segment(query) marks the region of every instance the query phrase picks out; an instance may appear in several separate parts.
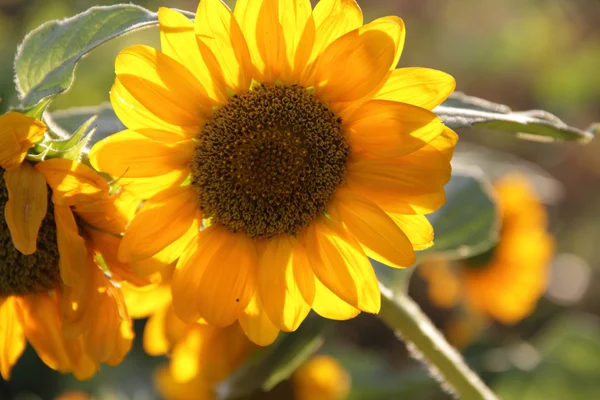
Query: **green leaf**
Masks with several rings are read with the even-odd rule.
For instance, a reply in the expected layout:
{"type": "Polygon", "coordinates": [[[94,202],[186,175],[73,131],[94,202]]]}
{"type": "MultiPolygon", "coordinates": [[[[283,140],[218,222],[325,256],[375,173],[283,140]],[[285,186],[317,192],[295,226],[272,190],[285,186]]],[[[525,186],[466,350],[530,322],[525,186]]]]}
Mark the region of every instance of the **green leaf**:
{"type": "Polygon", "coordinates": [[[433,110],[449,128],[455,129],[469,127],[480,127],[513,133],[522,138],[541,141],[557,141],[568,140],[588,143],[594,136],[595,129],[591,127],[585,131],[569,126],[557,117],[545,111],[539,110],[533,110],[518,112],[514,112],[507,106],[490,102],[479,98],[468,96],[457,91],[447,101],[433,110]]]}
{"type": "Polygon", "coordinates": [[[485,252],[493,247],[497,241],[500,225],[499,216],[493,199],[491,183],[479,168],[455,168],[450,181],[445,187],[446,195],[446,202],[444,206],[428,217],[434,228],[435,235],[434,244],[431,248],[417,253],[420,258],[428,254],[442,254],[450,259],[459,259],[474,256],[485,252]]]}
{"type": "Polygon", "coordinates": [[[25,115],[35,118],[41,121],[44,115],[45,110],[46,110],[50,103],[50,100],[43,100],[38,103],[28,108],[21,111],[20,112],[25,115]]]}
{"type": "Polygon", "coordinates": [[[97,106],[87,107],[76,107],[63,110],[58,110],[51,113],[47,116],[49,125],[58,130],[63,130],[67,132],[72,132],[91,118],[96,116],[96,118],[94,126],[96,130],[89,144],[92,145],[100,140],[105,138],[126,128],[117,117],[113,110],[111,104],[107,102],[97,106]]]}
{"type": "Polygon", "coordinates": [[[230,378],[222,383],[218,387],[219,398],[230,399],[247,396],[258,390],[268,391],[287,378],[312,355],[320,348],[324,341],[324,333],[329,321],[311,313],[296,332],[288,333],[282,333],[274,344],[266,348],[256,357],[252,359],[230,378]]]}
{"type": "Polygon", "coordinates": [[[89,119],[85,121],[77,128],[73,134],[68,134],[60,133],[66,138],[56,139],[48,138],[35,146],[33,151],[38,154],[26,156],[31,161],[38,162],[52,158],[60,158],[77,161],[80,161],[85,148],[93,136],[95,131],[94,124],[97,118],[97,115],[92,115],[89,119]]]}
{"type": "Polygon", "coordinates": [[[49,21],[28,34],[19,48],[16,57],[15,66],[17,89],[24,107],[31,107],[41,100],[60,93],[68,89],[73,82],[75,66],[82,57],[96,47],[111,39],[132,31],[157,24],[157,14],[135,5],[123,4],[110,6],[96,6],[63,21],[49,21]]]}

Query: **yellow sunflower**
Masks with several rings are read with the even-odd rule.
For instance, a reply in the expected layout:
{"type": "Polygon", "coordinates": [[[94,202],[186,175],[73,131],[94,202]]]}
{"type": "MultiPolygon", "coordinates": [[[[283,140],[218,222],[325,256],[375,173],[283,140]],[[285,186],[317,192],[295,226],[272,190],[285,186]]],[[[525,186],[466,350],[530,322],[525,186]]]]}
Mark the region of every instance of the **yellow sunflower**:
{"type": "Polygon", "coordinates": [[[102,361],[113,365],[119,363],[130,348],[133,335],[130,322],[120,290],[105,274],[100,266],[98,256],[103,256],[106,262],[114,262],[116,274],[131,275],[116,258],[119,235],[126,221],[119,214],[112,198],[108,195],[108,184],[90,168],[72,161],[52,159],[34,165],[25,159],[28,150],[44,137],[47,128],[42,122],[15,112],[0,116],[0,207],[5,212],[0,220],[0,371],[4,379],[9,379],[12,366],[16,363],[28,341],[47,365],[61,372],[71,372],[79,379],[89,378],[95,373],[102,361]]]}
{"type": "Polygon", "coordinates": [[[479,318],[491,318],[505,324],[514,324],[526,317],[534,310],[538,300],[545,291],[549,264],[553,250],[553,239],[547,231],[547,218],[545,208],[540,202],[527,179],[519,175],[509,175],[498,181],[495,186],[502,219],[502,228],[497,246],[488,253],[452,264],[444,259],[430,260],[419,267],[421,274],[429,283],[429,297],[437,305],[446,309],[460,303],[468,313],[452,324],[453,336],[462,337],[470,336],[469,330],[480,330],[484,324],[479,318]]]}
{"type": "Polygon", "coordinates": [[[433,230],[424,215],[438,209],[445,200],[443,185],[450,179],[450,160],[457,137],[431,110],[453,92],[455,80],[443,72],[422,68],[395,68],[403,48],[405,32],[401,18],[385,17],[364,25],[361,10],[354,0],[321,0],[313,10],[309,0],[239,0],[233,12],[220,0],[201,0],[194,23],[176,11],[161,7],[158,14],[162,52],[140,44],[123,50],[116,59],[116,79],[110,95],[115,112],[128,129],[96,143],[89,156],[95,168],[118,179],[121,186],[146,201],[129,224],[118,252],[121,261],[134,263],[152,259],[168,264],[178,260],[171,284],[175,314],[189,323],[201,319],[220,328],[239,320],[247,335],[257,343],[272,341],[280,330],[295,331],[311,309],[326,318],[349,319],[364,311],[377,314],[381,305],[378,283],[368,257],[398,268],[414,264],[414,251],[432,246],[433,230]]]}

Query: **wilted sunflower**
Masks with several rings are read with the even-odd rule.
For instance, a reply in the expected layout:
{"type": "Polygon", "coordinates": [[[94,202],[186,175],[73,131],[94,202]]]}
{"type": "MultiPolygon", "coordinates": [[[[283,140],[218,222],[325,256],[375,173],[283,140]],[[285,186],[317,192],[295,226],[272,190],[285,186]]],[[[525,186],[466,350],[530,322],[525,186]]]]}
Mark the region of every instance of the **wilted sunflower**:
{"type": "Polygon", "coordinates": [[[15,112],[0,116],[0,207],[4,212],[0,221],[0,372],[5,379],[9,379],[11,370],[25,348],[26,339],[34,347],[40,357],[48,366],[61,372],[71,372],[79,379],[90,378],[95,372],[102,361],[113,365],[119,363],[130,348],[133,335],[120,290],[105,275],[96,256],[102,255],[108,263],[113,260],[117,273],[122,266],[116,259],[117,237],[124,225],[124,219],[120,218],[113,200],[108,194],[108,184],[90,168],[72,161],[57,159],[48,160],[34,165],[25,159],[29,149],[43,139],[46,129],[42,122],[15,112]]]}
{"type": "Polygon", "coordinates": [[[487,253],[452,264],[445,259],[431,260],[419,267],[420,274],[429,282],[429,296],[435,305],[446,308],[461,304],[465,313],[452,323],[450,335],[456,338],[455,342],[464,343],[472,330],[478,330],[485,326],[485,319],[491,318],[505,324],[514,324],[530,314],[535,308],[537,301],[545,291],[549,264],[553,250],[553,239],[547,231],[547,218],[545,208],[540,202],[527,179],[519,175],[510,175],[503,178],[496,183],[495,187],[502,220],[502,226],[497,246],[487,253]]]}
{"type": "Polygon", "coordinates": [[[176,11],[162,8],[158,12],[162,52],[140,44],[121,51],[116,61],[116,79],[110,95],[115,112],[128,129],[97,143],[89,154],[94,167],[119,179],[119,184],[146,201],[128,227],[118,254],[122,262],[137,262],[152,257],[167,264],[179,259],[172,281],[174,311],[189,323],[200,318],[222,328],[239,319],[249,337],[258,343],[265,334],[274,339],[278,330],[294,331],[312,308],[323,317],[348,320],[362,311],[377,313],[380,307],[379,285],[367,256],[394,267],[410,266],[415,260],[414,251],[432,246],[433,230],[424,215],[435,210],[445,201],[443,187],[450,177],[450,160],[457,137],[431,110],[453,92],[455,80],[443,72],[421,68],[396,69],[406,35],[401,18],[383,17],[363,26],[362,12],[354,0],[321,0],[313,10],[309,0],[239,0],[233,12],[220,0],[201,0],[194,23],[176,11]]]}

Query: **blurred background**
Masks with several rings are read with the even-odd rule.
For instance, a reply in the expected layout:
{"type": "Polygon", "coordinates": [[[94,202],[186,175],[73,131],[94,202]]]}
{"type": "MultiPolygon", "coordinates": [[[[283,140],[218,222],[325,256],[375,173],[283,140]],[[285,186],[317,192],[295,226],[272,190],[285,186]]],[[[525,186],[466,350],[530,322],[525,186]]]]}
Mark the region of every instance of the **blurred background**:
{"type": "MultiPolygon", "coordinates": [[[[462,157],[472,163],[493,159],[492,176],[499,178],[508,170],[525,172],[538,197],[547,208],[549,229],[555,242],[553,255],[541,270],[543,289],[531,314],[507,325],[489,318],[461,318],[470,308],[459,302],[442,308],[431,296],[431,280],[418,272],[411,278],[410,293],[439,327],[453,336],[467,360],[503,399],[600,399],[600,156],[600,143],[596,140],[585,146],[568,143],[551,144],[522,141],[509,134],[480,130],[459,131],[462,157]],[[485,146],[492,154],[472,146],[485,146]],[[464,321],[456,335],[456,322],[464,321]]],[[[398,15],[406,22],[407,38],[400,66],[417,66],[441,69],[457,78],[457,90],[509,106],[514,110],[542,109],[553,112],[570,125],[585,128],[600,117],[600,3],[596,0],[506,0],[494,2],[471,0],[456,2],[433,0],[359,0],[367,21],[386,15],[398,15]]],[[[450,398],[375,316],[362,315],[351,321],[335,323],[321,352],[334,355],[353,381],[350,399],[443,399],[450,398]]],[[[52,399],[65,391],[78,390],[105,399],[160,399],[152,383],[153,370],[167,360],[146,356],[138,339],[133,350],[118,368],[105,367],[92,381],[81,382],[46,368],[30,347],[16,365],[10,382],[0,381],[0,399],[52,399]]],[[[25,34],[46,21],[71,16],[91,6],[119,3],[84,0],[0,0],[0,115],[17,103],[13,80],[12,62],[18,45],[25,34]]],[[[52,111],[73,106],[96,105],[107,100],[114,75],[111,61],[122,48],[135,43],[145,43],[158,47],[158,29],[148,29],[102,46],[78,64],[75,86],[52,104],[52,111]]],[[[197,0],[139,1],[134,2],[151,10],[164,6],[195,11],[197,0]]],[[[441,279],[462,280],[465,263],[448,265],[451,275],[441,279]]],[[[284,386],[272,398],[293,398],[284,386]]],[[[512,292],[511,279],[506,279],[506,292],[512,292]]],[[[144,323],[136,323],[139,338],[144,323]]]]}

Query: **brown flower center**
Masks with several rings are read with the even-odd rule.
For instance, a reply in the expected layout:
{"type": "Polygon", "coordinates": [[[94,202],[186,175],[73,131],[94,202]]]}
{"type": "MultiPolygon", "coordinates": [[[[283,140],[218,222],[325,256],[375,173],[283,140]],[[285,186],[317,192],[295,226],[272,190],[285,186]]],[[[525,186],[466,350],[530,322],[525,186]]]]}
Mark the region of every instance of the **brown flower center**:
{"type": "Polygon", "coordinates": [[[342,133],[341,120],[305,88],[297,86],[259,85],[247,93],[233,96],[227,105],[216,111],[213,119],[207,122],[198,138],[198,142],[191,165],[194,186],[197,190],[199,205],[205,216],[232,232],[243,232],[253,238],[268,238],[282,234],[294,235],[326,210],[328,202],[345,177],[347,159],[351,150],[342,133]]]}
{"type": "Polygon", "coordinates": [[[55,287],[61,283],[59,267],[59,253],[57,245],[56,227],[54,218],[53,209],[50,205],[50,193],[48,212],[42,223],[38,234],[37,251],[30,255],[24,255],[14,247],[9,229],[3,214],[5,206],[8,200],[8,194],[3,177],[4,172],[0,167],[0,209],[1,213],[0,218],[0,297],[47,291],[55,287]]]}

